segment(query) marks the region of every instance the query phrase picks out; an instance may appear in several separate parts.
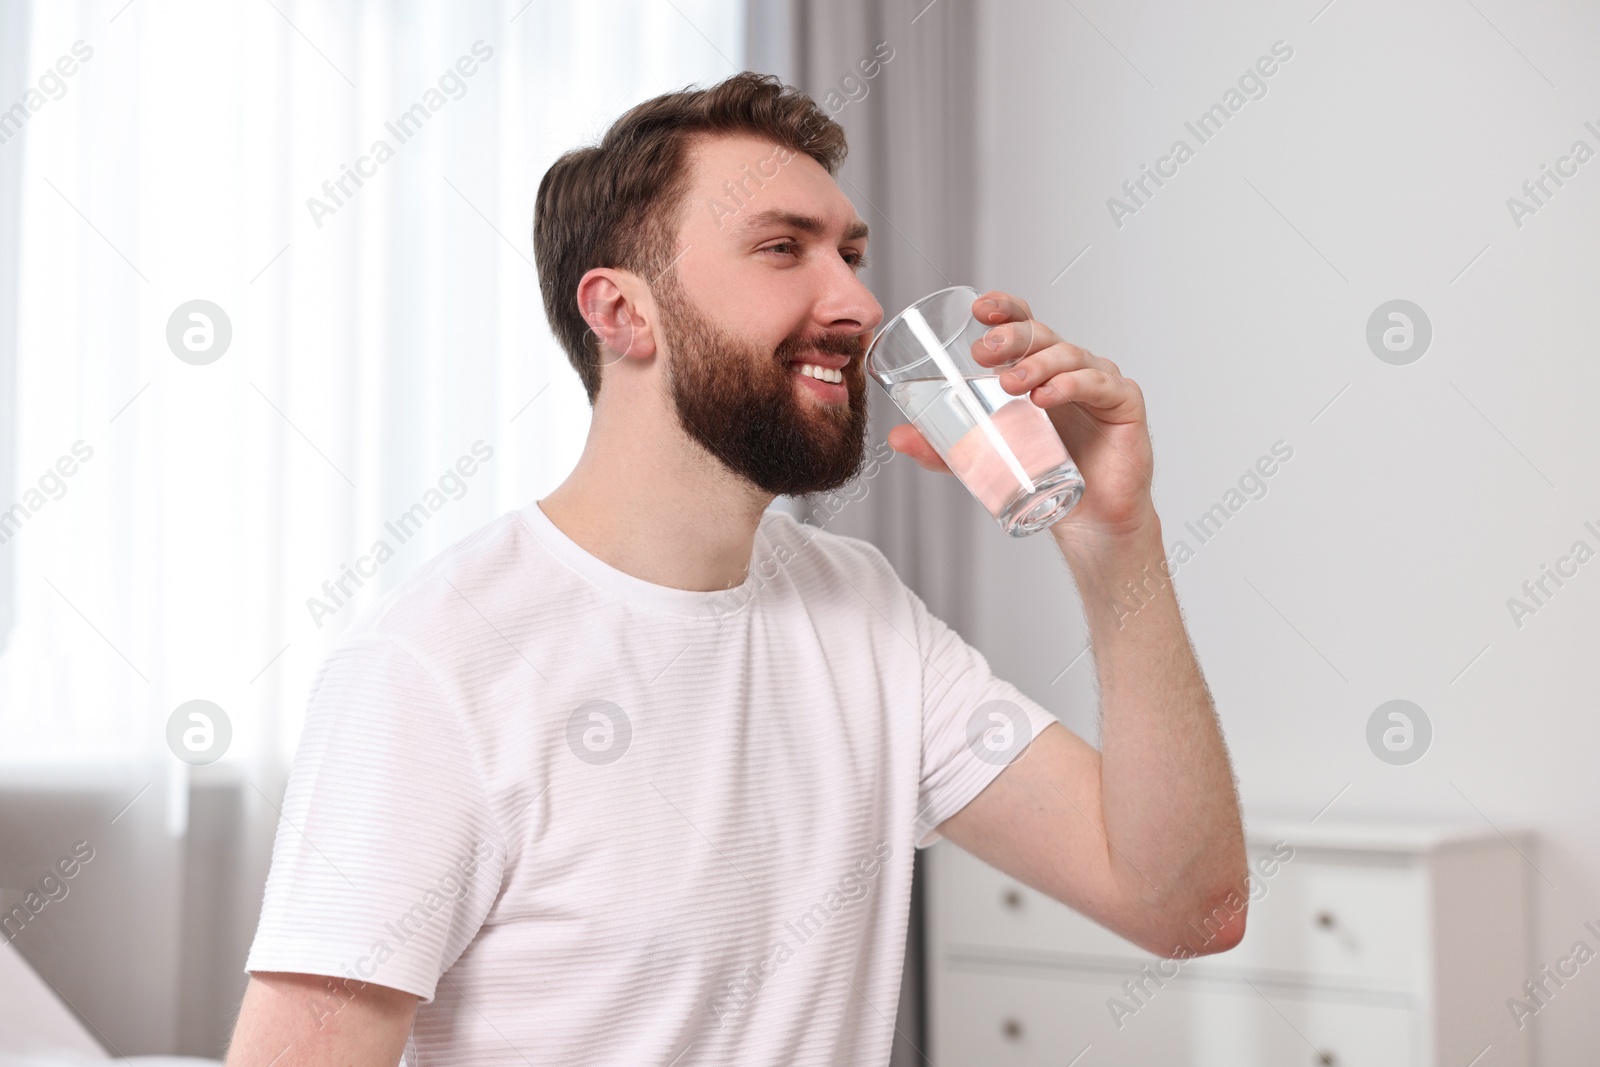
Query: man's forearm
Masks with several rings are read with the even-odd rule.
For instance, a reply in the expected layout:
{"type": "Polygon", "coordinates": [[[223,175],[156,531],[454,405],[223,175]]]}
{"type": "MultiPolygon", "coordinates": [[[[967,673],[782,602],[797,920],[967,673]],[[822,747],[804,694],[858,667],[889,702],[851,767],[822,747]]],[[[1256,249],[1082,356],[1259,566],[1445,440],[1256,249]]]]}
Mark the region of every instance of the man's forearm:
{"type": "Polygon", "coordinates": [[[1214,709],[1163,566],[1165,555],[1159,520],[1152,511],[1149,520],[1132,532],[1116,537],[1058,533],[1055,537],[1075,576],[1087,619],[1101,697],[1101,768],[1104,822],[1113,864],[1130,892],[1169,909],[1176,935],[1198,951],[1209,932],[1203,920],[1230,890],[1245,894],[1247,862],[1232,771],[1214,709]]]}

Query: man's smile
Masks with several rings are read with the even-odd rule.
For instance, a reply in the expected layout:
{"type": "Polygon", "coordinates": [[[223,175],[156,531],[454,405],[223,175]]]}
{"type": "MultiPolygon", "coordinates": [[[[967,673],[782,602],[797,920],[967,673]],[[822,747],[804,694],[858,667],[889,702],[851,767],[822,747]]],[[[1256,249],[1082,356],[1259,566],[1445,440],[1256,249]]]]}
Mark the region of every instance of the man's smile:
{"type": "Polygon", "coordinates": [[[790,373],[804,379],[802,387],[822,399],[832,402],[849,402],[849,388],[845,380],[852,357],[848,355],[811,348],[789,362],[790,373]]]}
{"type": "Polygon", "coordinates": [[[843,382],[843,371],[819,366],[815,364],[797,361],[790,364],[792,374],[802,380],[802,387],[813,393],[822,399],[837,402],[847,402],[849,398],[848,388],[843,382]]]}

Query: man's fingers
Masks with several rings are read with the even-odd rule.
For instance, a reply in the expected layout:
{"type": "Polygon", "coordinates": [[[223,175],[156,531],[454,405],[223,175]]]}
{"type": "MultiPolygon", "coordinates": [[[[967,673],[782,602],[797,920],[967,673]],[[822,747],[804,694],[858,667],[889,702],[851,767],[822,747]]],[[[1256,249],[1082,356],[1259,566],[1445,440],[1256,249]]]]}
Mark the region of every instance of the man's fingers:
{"type": "Polygon", "coordinates": [[[1015,395],[1034,390],[1056,376],[1090,368],[1109,378],[1122,380],[1116,364],[1068,342],[1057,341],[1019,360],[1014,365],[997,372],[1003,389],[1015,395]]]}
{"type": "Polygon", "coordinates": [[[1085,367],[1057,374],[1039,383],[1034,392],[1038,406],[1051,407],[1068,402],[1073,402],[1094,410],[1113,421],[1120,422],[1127,419],[1114,417],[1119,413],[1125,413],[1129,419],[1143,410],[1143,398],[1137,384],[1130,379],[1092,367],[1085,367]]]}
{"type": "Polygon", "coordinates": [[[992,327],[974,344],[972,350],[974,359],[982,366],[998,366],[1024,357],[1060,342],[1058,336],[1046,325],[1031,319],[1008,322],[992,327]]]}
{"type": "Polygon", "coordinates": [[[1032,318],[1032,313],[1026,301],[1007,293],[995,289],[980,295],[973,305],[973,315],[983,324],[990,325],[1011,321],[1024,321],[1032,318]]]}

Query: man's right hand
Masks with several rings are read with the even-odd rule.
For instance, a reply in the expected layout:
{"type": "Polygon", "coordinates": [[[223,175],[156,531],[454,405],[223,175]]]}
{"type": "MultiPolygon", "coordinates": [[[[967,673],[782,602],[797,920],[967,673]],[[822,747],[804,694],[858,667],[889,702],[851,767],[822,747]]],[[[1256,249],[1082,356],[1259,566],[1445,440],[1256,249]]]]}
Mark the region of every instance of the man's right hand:
{"type": "Polygon", "coordinates": [[[396,1067],[403,1053],[420,999],[417,995],[354,979],[292,973],[253,972],[248,983],[226,1059],[226,1067],[333,1067],[396,1067]]]}

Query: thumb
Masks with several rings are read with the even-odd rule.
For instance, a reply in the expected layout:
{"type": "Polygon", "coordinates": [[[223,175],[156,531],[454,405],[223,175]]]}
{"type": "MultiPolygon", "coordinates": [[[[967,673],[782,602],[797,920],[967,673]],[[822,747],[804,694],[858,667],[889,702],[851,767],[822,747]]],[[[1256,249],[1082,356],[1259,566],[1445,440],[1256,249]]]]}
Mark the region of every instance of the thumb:
{"type": "Polygon", "coordinates": [[[951,473],[950,469],[929,442],[913,424],[905,423],[892,428],[886,438],[886,442],[896,451],[909,457],[926,470],[943,473],[951,473]]]}

